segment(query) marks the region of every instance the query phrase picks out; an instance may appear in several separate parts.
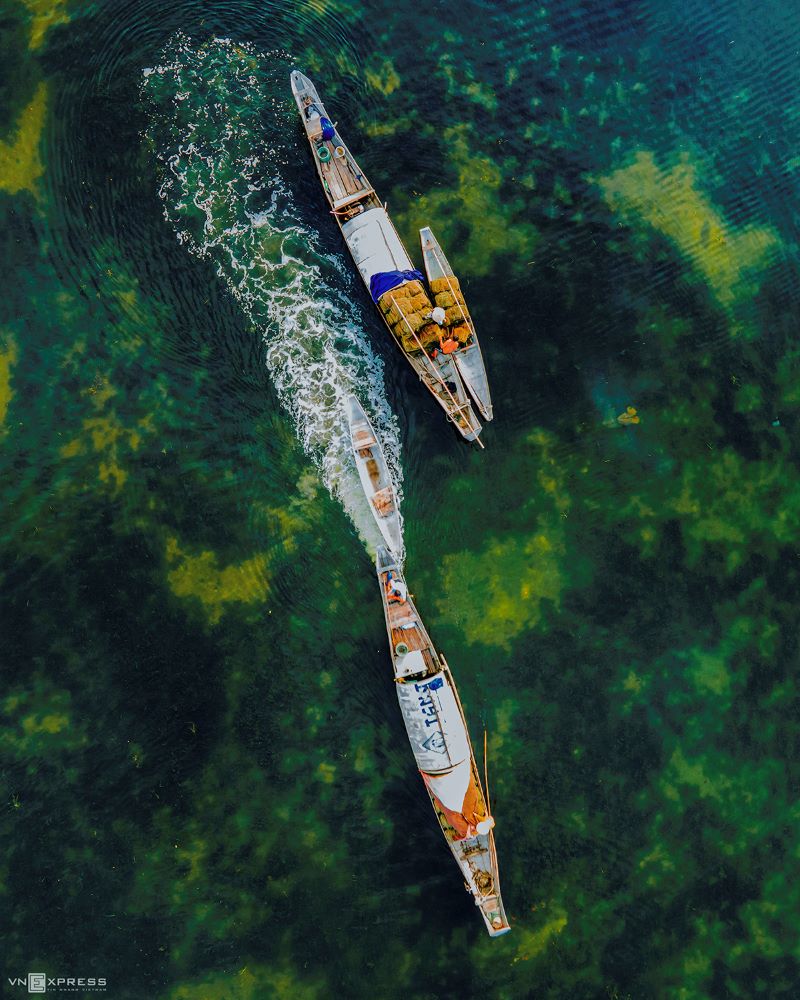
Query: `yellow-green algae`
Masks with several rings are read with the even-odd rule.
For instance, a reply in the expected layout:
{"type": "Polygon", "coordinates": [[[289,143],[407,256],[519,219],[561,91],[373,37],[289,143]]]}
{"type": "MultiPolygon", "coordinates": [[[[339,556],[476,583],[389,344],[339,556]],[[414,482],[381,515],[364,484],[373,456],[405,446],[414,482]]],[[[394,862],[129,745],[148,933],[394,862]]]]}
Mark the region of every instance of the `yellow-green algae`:
{"type": "Polygon", "coordinates": [[[135,426],[126,428],[115,409],[107,404],[118,395],[118,390],[101,376],[97,381],[88,386],[84,392],[96,414],[84,419],[82,424],[83,434],[68,441],[60,447],[60,456],[65,459],[88,455],[97,456],[97,476],[101,485],[116,494],[123,487],[128,477],[128,472],[125,466],[127,456],[138,450],[144,434],[152,433],[152,416],[148,414],[140,419],[135,426]]]}
{"type": "Polygon", "coordinates": [[[385,58],[380,61],[376,59],[370,61],[364,71],[366,82],[375,90],[387,96],[391,94],[400,87],[401,81],[391,60],[385,58]]]}
{"type": "Polygon", "coordinates": [[[41,758],[63,751],[76,750],[88,744],[85,724],[74,720],[70,694],[53,686],[49,680],[36,674],[25,688],[17,689],[3,699],[0,720],[0,754],[7,754],[20,760],[41,758]]]}
{"type": "Polygon", "coordinates": [[[516,928],[516,939],[514,943],[515,955],[511,962],[527,961],[539,955],[549,947],[554,938],[561,934],[568,922],[567,912],[556,906],[556,912],[547,918],[544,923],[536,927],[528,927],[524,926],[516,928]]]}
{"type": "Polygon", "coordinates": [[[241,968],[238,972],[213,974],[191,983],[181,983],[162,996],[164,1000],[261,1000],[268,997],[272,1000],[321,1000],[325,997],[324,984],[305,981],[287,964],[282,967],[260,964],[250,964],[241,968]]]}
{"type": "Polygon", "coordinates": [[[686,153],[670,169],[660,168],[653,153],[647,150],[639,150],[630,163],[597,180],[608,206],[629,224],[640,220],[672,241],[702,276],[719,304],[730,313],[741,303],[751,298],[758,291],[766,268],[782,244],[774,227],[749,225],[738,229],[729,223],[702,188],[696,166],[686,153]]]}
{"type": "MultiPolygon", "coordinates": [[[[276,799],[272,773],[227,737],[216,747],[214,758],[191,783],[191,810],[178,813],[167,807],[158,810],[147,838],[131,901],[132,912],[152,913],[154,907],[182,922],[183,934],[173,945],[171,958],[177,969],[192,970],[203,941],[226,941],[230,936],[253,932],[272,916],[280,920],[294,892],[306,885],[309,871],[325,872],[337,894],[347,891],[347,869],[341,865],[345,849],[317,812],[326,801],[336,803],[341,797],[340,786],[326,784],[321,787],[309,765],[307,750],[294,742],[294,718],[291,704],[282,712],[275,710],[271,726],[286,726],[279,769],[291,776],[291,785],[276,799]],[[297,853],[303,863],[286,868],[285,859],[297,853]]],[[[238,708],[229,702],[230,721],[235,721],[238,708]]],[[[314,750],[313,755],[321,764],[326,752],[314,750]]]]}
{"type": "Polygon", "coordinates": [[[748,460],[730,447],[707,458],[685,462],[675,493],[666,496],[659,513],[660,519],[670,512],[681,520],[690,563],[696,565],[709,545],[718,545],[725,553],[727,564],[732,571],[751,555],[754,540],[758,539],[763,552],[774,552],[780,545],[796,543],[800,536],[800,485],[796,481],[793,463],[786,457],[778,456],[769,461],[748,460]]]}
{"type": "Polygon", "coordinates": [[[522,199],[503,195],[501,191],[504,179],[500,167],[489,157],[472,151],[469,127],[459,125],[446,128],[437,142],[446,162],[458,177],[453,188],[436,189],[409,201],[407,192],[397,192],[393,200],[401,205],[397,213],[399,224],[404,232],[411,233],[426,225],[432,228],[449,259],[462,278],[484,276],[490,273],[498,255],[528,259],[539,239],[534,225],[518,218],[523,206],[522,199]]]}
{"type": "Polygon", "coordinates": [[[18,351],[15,339],[10,334],[0,335],[0,436],[6,433],[5,422],[9,406],[14,394],[12,386],[12,370],[18,359],[18,351]]]}
{"type": "Polygon", "coordinates": [[[537,430],[528,434],[527,443],[536,456],[531,472],[535,485],[528,497],[520,499],[520,520],[527,505],[543,502],[546,508],[534,530],[527,533],[516,531],[504,536],[490,535],[480,549],[445,554],[441,561],[441,582],[438,592],[443,595],[437,602],[439,613],[460,626],[467,641],[509,649],[513,640],[524,631],[536,627],[541,619],[544,601],[557,608],[566,583],[564,523],[571,505],[557,458],[553,453],[553,438],[545,431],[537,430]],[[457,605],[452,598],[452,594],[458,594],[457,605]]]}
{"type": "Polygon", "coordinates": [[[48,31],[57,24],[62,24],[70,22],[67,10],[69,0],[21,0],[31,15],[31,24],[30,47],[34,51],[40,48],[48,31]]]}
{"type": "Polygon", "coordinates": [[[207,550],[194,554],[186,552],[174,536],[169,536],[166,543],[166,558],[169,568],[167,575],[170,588],[177,597],[198,599],[202,605],[211,624],[217,624],[228,605],[234,603],[249,604],[260,603],[266,600],[269,590],[267,575],[269,560],[266,554],[259,554],[242,562],[221,567],[214,552],[207,550]]]}
{"type": "Polygon", "coordinates": [[[442,33],[442,40],[445,44],[435,62],[436,72],[446,79],[448,97],[454,98],[464,97],[478,105],[486,112],[493,113],[497,110],[498,102],[496,94],[490,85],[479,79],[473,67],[463,61],[460,56],[464,46],[464,39],[459,33],[449,30],[442,33]]]}
{"type": "Polygon", "coordinates": [[[46,116],[48,99],[48,85],[42,81],[37,87],[31,100],[22,112],[11,135],[5,140],[0,140],[0,189],[13,195],[25,190],[37,196],[39,192],[39,181],[45,171],[40,156],[40,146],[46,116]]]}
{"type": "Polygon", "coordinates": [[[540,531],[524,539],[515,534],[507,538],[491,538],[476,553],[470,550],[446,555],[442,561],[441,592],[444,596],[437,601],[440,613],[461,627],[468,643],[484,643],[509,650],[512,640],[524,631],[535,627],[541,619],[543,601],[551,601],[557,608],[564,583],[562,564],[563,544],[557,534],[540,531]],[[452,599],[451,594],[458,594],[458,606],[452,599]]]}

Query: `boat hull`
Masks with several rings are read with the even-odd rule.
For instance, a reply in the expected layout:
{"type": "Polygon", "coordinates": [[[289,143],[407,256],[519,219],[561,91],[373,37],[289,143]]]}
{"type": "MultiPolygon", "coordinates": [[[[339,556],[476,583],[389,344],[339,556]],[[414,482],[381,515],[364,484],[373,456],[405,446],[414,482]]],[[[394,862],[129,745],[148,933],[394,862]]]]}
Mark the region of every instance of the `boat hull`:
{"type": "MultiPolygon", "coordinates": [[[[468,310],[465,305],[461,315],[469,327],[471,334],[471,342],[453,355],[456,365],[465,385],[482,415],[487,420],[493,420],[493,409],[486,370],[476,330],[468,310]]],[[[436,238],[429,227],[425,227],[420,230],[420,241],[426,274],[429,284],[440,279],[450,280],[456,277],[436,238]]]]}
{"type": "Polygon", "coordinates": [[[402,537],[398,498],[380,442],[371,423],[356,397],[352,394],[347,401],[347,411],[352,450],[358,474],[375,522],[388,548],[398,559],[402,558],[402,537]]]}
{"type": "Polygon", "coordinates": [[[490,935],[497,938],[511,929],[502,902],[492,820],[480,780],[461,703],[447,663],[435,650],[410,595],[400,604],[390,604],[387,575],[391,573],[405,585],[400,569],[389,551],[384,549],[377,552],[376,569],[381,590],[399,705],[414,756],[442,832],[490,935]],[[412,628],[424,648],[424,655],[415,655],[413,639],[398,649],[398,624],[404,625],[410,636],[412,628]],[[407,663],[413,657],[413,671],[407,663]]]}
{"type": "MultiPolygon", "coordinates": [[[[322,119],[331,120],[315,87],[308,77],[295,70],[291,74],[292,91],[312,152],[324,193],[358,271],[369,292],[371,275],[382,270],[411,270],[413,265],[407,251],[383,205],[363,172],[336,129],[332,139],[323,141],[320,123],[322,119]],[[380,218],[380,238],[367,239],[363,224],[368,216],[376,223],[380,218]],[[387,246],[379,257],[377,251],[383,241],[387,246]],[[327,150],[325,161],[320,159],[320,148],[327,150]],[[360,209],[351,220],[345,216],[360,209]],[[372,254],[365,252],[371,248],[377,250],[372,254]]],[[[473,410],[463,379],[457,365],[444,366],[424,353],[410,355],[398,342],[389,324],[381,312],[381,317],[393,341],[426,387],[431,393],[464,439],[480,443],[481,424],[473,410]]]]}

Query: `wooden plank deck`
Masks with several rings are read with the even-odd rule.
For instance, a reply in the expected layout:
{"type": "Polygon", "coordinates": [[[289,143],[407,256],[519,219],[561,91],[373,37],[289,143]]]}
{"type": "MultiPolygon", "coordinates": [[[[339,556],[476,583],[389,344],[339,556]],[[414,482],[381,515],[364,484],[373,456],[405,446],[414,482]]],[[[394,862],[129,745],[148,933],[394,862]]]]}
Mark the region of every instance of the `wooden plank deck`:
{"type": "Polygon", "coordinates": [[[353,170],[348,167],[347,157],[336,157],[334,150],[334,145],[332,141],[326,141],[324,144],[331,154],[330,159],[325,163],[321,163],[322,173],[327,181],[334,201],[338,201],[355,195],[365,189],[362,181],[357,180],[353,170]]]}
{"type": "Polygon", "coordinates": [[[403,642],[408,646],[410,650],[423,650],[428,648],[423,636],[421,632],[416,628],[404,629],[398,629],[392,628],[392,643],[396,646],[398,642],[403,642]]]}
{"type": "Polygon", "coordinates": [[[415,617],[405,604],[389,604],[389,621],[391,629],[392,644],[393,648],[399,643],[405,643],[411,651],[417,650],[422,651],[427,668],[433,670],[438,669],[438,665],[429,645],[425,633],[418,625],[415,617]],[[413,628],[400,628],[404,624],[413,624],[413,628]]]}
{"type": "Polygon", "coordinates": [[[369,448],[377,443],[375,438],[369,429],[363,425],[356,427],[353,437],[354,448],[361,449],[369,448]]]}

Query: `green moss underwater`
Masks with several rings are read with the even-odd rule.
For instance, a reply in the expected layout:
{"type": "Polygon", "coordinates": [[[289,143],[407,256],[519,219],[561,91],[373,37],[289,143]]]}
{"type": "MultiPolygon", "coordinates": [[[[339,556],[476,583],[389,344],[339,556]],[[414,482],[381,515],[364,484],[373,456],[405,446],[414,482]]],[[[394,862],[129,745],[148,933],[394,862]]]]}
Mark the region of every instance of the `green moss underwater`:
{"type": "Polygon", "coordinates": [[[800,988],[797,614],[800,524],[797,249],[792,206],[800,116],[791,70],[800,19],[783,5],[747,7],[604,6],[469,3],[435,10],[328,2],[300,7],[182,3],[172,6],[9,2],[0,21],[0,243],[6,292],[0,303],[0,459],[2,463],[4,668],[0,707],[0,877],[4,977],[37,968],[109,977],[109,996],[182,1000],[381,998],[795,998],[800,988]],[[164,217],[141,70],[173,57],[175,31],[215,67],[201,100],[213,105],[219,73],[247,83],[254,145],[278,117],[294,204],[325,254],[341,255],[340,288],[376,345],[382,332],[352,279],[318,197],[284,83],[295,64],[314,77],[410,246],[419,225],[431,224],[465,283],[487,356],[498,415],[482,455],[464,449],[388,349],[381,349],[388,393],[403,428],[408,576],[431,631],[453,666],[476,741],[486,726],[502,885],[514,932],[496,943],[486,939],[437,830],[408,752],[390,681],[383,625],[369,558],[337,501],[328,493],[268,375],[263,338],[211,261],[189,255],[164,217]],[[632,404],[641,420],[625,427],[617,418],[632,404]]]}

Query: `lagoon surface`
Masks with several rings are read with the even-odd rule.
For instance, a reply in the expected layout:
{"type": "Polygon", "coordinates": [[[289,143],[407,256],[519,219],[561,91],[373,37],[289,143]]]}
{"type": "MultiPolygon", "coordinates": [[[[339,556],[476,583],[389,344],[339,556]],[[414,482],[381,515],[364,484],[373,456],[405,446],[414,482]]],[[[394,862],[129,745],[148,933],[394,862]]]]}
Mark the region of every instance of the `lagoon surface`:
{"type": "Polygon", "coordinates": [[[798,186],[800,181],[799,11],[787,2],[408,2],[3,0],[0,15],[0,473],[3,652],[0,700],[0,931],[3,980],[28,974],[107,978],[107,997],[160,1000],[776,998],[800,996],[800,742],[797,620],[800,574],[798,186]],[[491,942],[461,883],[414,767],[394,692],[372,554],[376,541],[347,456],[342,397],[355,390],[376,421],[402,491],[408,582],[459,686],[477,750],[485,728],[503,893],[513,933],[491,942]],[[293,67],[310,75],[409,245],[430,224],[461,278],[482,339],[496,408],[481,452],[462,443],[391,343],[353,268],[323,199],[288,86],[293,67]]]}

